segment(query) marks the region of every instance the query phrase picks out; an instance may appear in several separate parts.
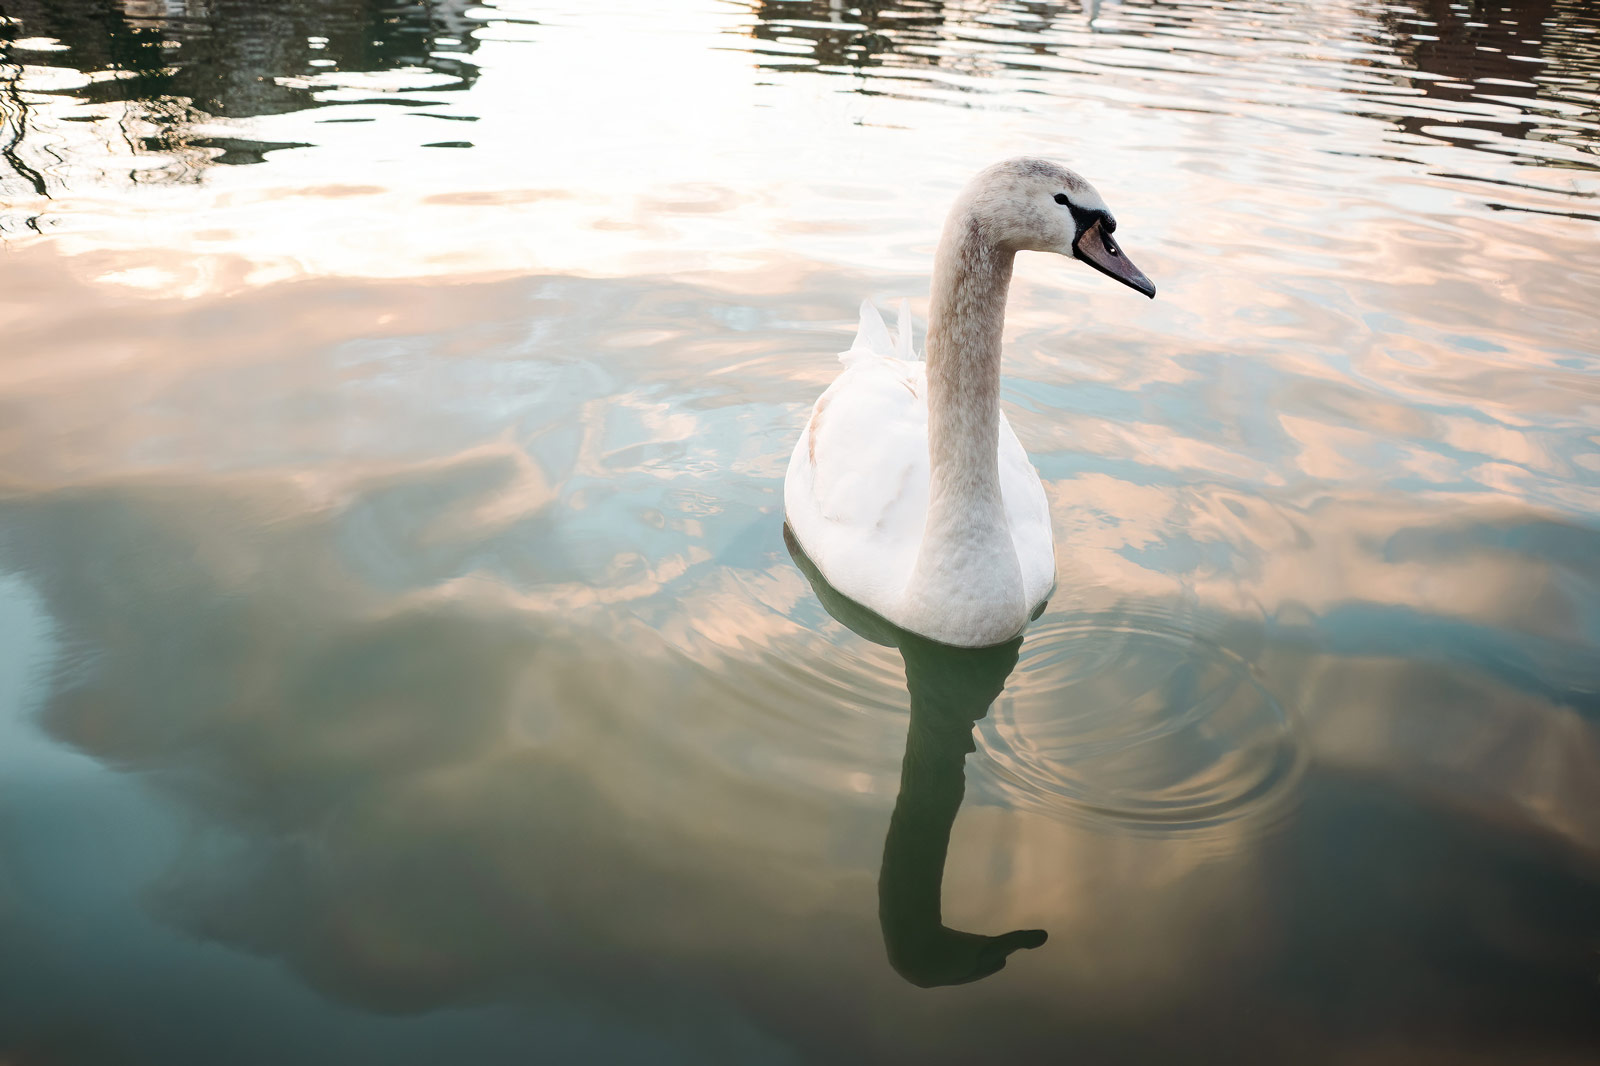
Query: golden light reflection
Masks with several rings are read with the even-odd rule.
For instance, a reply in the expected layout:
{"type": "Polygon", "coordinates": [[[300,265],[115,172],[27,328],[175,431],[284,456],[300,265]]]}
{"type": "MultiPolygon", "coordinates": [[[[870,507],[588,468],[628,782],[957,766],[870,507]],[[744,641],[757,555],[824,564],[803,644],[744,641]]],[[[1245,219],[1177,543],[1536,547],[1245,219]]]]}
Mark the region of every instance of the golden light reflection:
{"type": "MultiPolygon", "coordinates": [[[[1047,95],[1022,112],[949,111],[936,127],[910,120],[923,106],[916,100],[844,98],[794,78],[773,84],[736,49],[705,49],[741,24],[738,10],[695,3],[614,5],[609,21],[549,20],[527,39],[504,39],[486,30],[539,14],[539,5],[501,5],[478,31],[470,57],[473,80],[465,91],[438,91],[419,70],[349,71],[288,79],[328,106],[196,126],[199,136],[309,147],[274,150],[270,166],[211,166],[198,183],[167,190],[118,183],[110,153],[129,142],[123,106],[41,96],[102,75],[43,65],[25,67],[16,90],[28,98],[34,127],[62,158],[98,160],[103,178],[65,172],[50,200],[16,200],[13,213],[66,222],[51,235],[70,255],[95,249],[170,250],[192,259],[239,255],[259,265],[253,285],[310,275],[388,277],[497,272],[617,273],[738,268],[755,249],[783,247],[809,257],[865,264],[867,249],[851,248],[882,214],[881,198],[861,199],[861,188],[879,188],[907,156],[944,160],[940,177],[893,182],[895,215],[932,228],[967,159],[997,157],[1060,139],[1060,106],[1047,95]],[[460,155],[429,148],[423,113],[469,118],[471,151],[460,155]],[[808,155],[787,150],[814,125],[847,142],[846,154],[808,155]],[[343,184],[379,189],[355,212],[328,191],[327,174],[336,168],[343,184]],[[803,104],[806,127],[771,121],[764,104],[803,104]],[[528,108],[553,83],[582,106],[528,108]],[[338,127],[342,140],[330,143],[325,122],[334,117],[365,120],[338,127]],[[817,231],[794,230],[796,217],[816,223],[817,231]],[[867,107],[875,122],[851,126],[867,107]]],[[[1325,188],[1302,171],[1271,200],[1251,203],[1246,224],[1229,222],[1237,205],[1201,186],[1212,174],[1192,174],[1178,187],[1152,176],[1184,174],[1227,134],[1184,113],[1145,109],[1101,120],[1117,87],[1076,73],[1070,157],[1103,182],[1114,182],[1121,213],[1136,220],[1160,258],[1187,248],[1166,273],[1175,280],[1204,276],[1195,243],[1238,245],[1229,263],[1273,270],[1279,263],[1261,252],[1261,227],[1296,219],[1307,245],[1330,239],[1307,223],[1324,204],[1325,188]],[[1127,142],[1165,146],[1171,158],[1157,168],[1127,152],[1127,142]]],[[[1383,159],[1345,155],[1318,161],[1339,171],[1346,190],[1379,186],[1392,196],[1393,168],[1383,159]]],[[[111,274],[107,281],[165,292],[198,292],[195,281],[155,273],[111,274]]],[[[925,271],[925,261],[875,241],[876,264],[925,271]]],[[[1519,248],[1534,219],[1483,226],[1519,248]]],[[[1108,43],[1068,36],[1061,54],[1098,57],[1108,43]]],[[[1231,82],[1241,116],[1265,103],[1245,83],[1231,82]]],[[[1226,75],[1220,58],[1190,51],[1214,78],[1226,75]]],[[[1342,231],[1342,247],[1357,251],[1380,234],[1375,228],[1365,239],[1342,231]]],[[[1463,215],[1449,197],[1435,197],[1428,212],[1463,215]]],[[[1361,225],[1359,201],[1350,198],[1338,214],[1361,225]]],[[[1356,18],[1352,8],[1326,12],[1331,25],[1356,18]]],[[[1345,117],[1350,137],[1362,135],[1364,118],[1345,117]]]]}

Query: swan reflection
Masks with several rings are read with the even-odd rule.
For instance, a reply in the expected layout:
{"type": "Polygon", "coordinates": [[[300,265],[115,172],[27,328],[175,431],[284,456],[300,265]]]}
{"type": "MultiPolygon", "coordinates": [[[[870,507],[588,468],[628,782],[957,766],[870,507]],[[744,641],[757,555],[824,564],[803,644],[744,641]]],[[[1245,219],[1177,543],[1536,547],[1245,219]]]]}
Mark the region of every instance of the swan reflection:
{"type": "Polygon", "coordinates": [[[786,525],[785,544],[829,614],[864,639],[899,650],[904,664],[911,713],[898,791],[879,874],[880,924],[890,963],[907,981],[926,987],[975,981],[999,971],[1013,952],[1045,943],[1045,930],[1027,928],[989,936],[950,929],[942,921],[942,886],[951,830],[966,791],[965,758],[981,747],[986,772],[980,784],[985,799],[1126,840],[1132,836],[1185,837],[1187,847],[1229,849],[1242,839],[1264,839],[1292,812],[1307,760],[1293,718],[1257,679],[1251,663],[1228,646],[1249,643],[1239,632],[1215,641],[1181,610],[1151,607],[1061,615],[1002,645],[973,649],[943,645],[903,630],[843,595],[826,580],[786,525]],[[999,698],[1024,657],[1026,681],[999,698]]]}
{"type": "Polygon", "coordinates": [[[973,725],[986,715],[1017,663],[1022,637],[992,647],[969,649],[940,644],[897,627],[833,590],[785,525],[785,543],[830,615],[865,639],[899,649],[904,662],[911,712],[898,794],[886,838],[878,882],[880,925],[890,965],[906,980],[923,988],[977,981],[1002,969],[1013,951],[1041,946],[1048,935],[1043,929],[1017,929],[996,936],[947,928],[942,916],[942,884],[951,831],[965,792],[964,758],[974,750],[973,725]]]}

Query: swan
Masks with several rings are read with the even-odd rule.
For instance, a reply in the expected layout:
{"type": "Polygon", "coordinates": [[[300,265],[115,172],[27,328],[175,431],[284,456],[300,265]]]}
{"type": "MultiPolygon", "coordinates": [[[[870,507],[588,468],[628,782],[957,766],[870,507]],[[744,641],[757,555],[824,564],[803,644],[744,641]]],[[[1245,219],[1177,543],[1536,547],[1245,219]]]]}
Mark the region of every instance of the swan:
{"type": "Polygon", "coordinates": [[[946,219],[933,267],[925,362],[914,355],[908,302],[901,302],[896,345],[870,300],[862,303],[859,331],[850,349],[839,356],[845,368],[816,402],[790,458],[784,485],[785,520],[801,547],[835,589],[902,629],[937,642],[963,647],[986,647],[1011,640],[1038,614],[1054,586],[1055,567],[1050,518],[1042,482],[998,405],[1005,302],[1017,251],[1036,250],[1071,256],[1152,298],[1156,288],[1116,245],[1114,217],[1094,188],[1075,172],[1045,159],[1017,158],[998,163],[978,173],[957,197],[946,219]]]}

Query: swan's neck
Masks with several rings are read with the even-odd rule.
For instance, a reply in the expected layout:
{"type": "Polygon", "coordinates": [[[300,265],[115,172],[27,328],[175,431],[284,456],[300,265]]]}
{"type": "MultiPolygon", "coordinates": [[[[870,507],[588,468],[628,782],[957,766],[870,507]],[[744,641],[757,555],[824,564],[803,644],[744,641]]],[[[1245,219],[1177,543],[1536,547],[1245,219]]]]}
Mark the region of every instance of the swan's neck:
{"type": "MultiPolygon", "coordinates": [[[[936,258],[932,287],[926,361],[929,417],[930,496],[925,530],[909,592],[922,601],[921,610],[951,615],[952,623],[969,628],[983,623],[1003,629],[1010,622],[976,617],[998,612],[1008,618],[1022,599],[1021,572],[1005,516],[998,462],[1000,423],[999,390],[1004,312],[1015,252],[992,241],[979,219],[958,207],[946,225],[936,258]]],[[[989,634],[997,641],[1013,635],[1014,631],[989,634]]]]}
{"type": "Polygon", "coordinates": [[[1013,267],[1014,251],[991,244],[977,219],[969,215],[952,219],[941,240],[935,264],[927,342],[927,366],[931,484],[929,529],[1003,518],[998,467],[1000,365],[1005,306],[1013,267]]]}

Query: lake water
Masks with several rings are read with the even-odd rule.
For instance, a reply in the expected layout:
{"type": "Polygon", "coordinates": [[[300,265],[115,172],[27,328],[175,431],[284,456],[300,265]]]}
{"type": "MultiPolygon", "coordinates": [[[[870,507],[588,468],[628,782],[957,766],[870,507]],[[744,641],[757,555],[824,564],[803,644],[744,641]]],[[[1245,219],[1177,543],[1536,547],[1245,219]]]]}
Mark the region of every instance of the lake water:
{"type": "Polygon", "coordinates": [[[1587,1063],[1600,1058],[1600,11],[1580,0],[1496,4],[1409,0],[546,2],[0,0],[0,1063],[17,1064],[578,1062],[1587,1063]],[[784,541],[780,484],[791,445],[852,335],[859,300],[911,298],[920,331],[937,228],[955,191],[984,163],[1026,152],[1082,171],[1116,210],[1122,244],[1160,289],[1151,302],[1065,259],[1022,256],[1011,298],[1003,403],[1047,484],[1057,536],[1058,592],[1019,645],[973,656],[885,638],[815,587],[784,541]]]}

